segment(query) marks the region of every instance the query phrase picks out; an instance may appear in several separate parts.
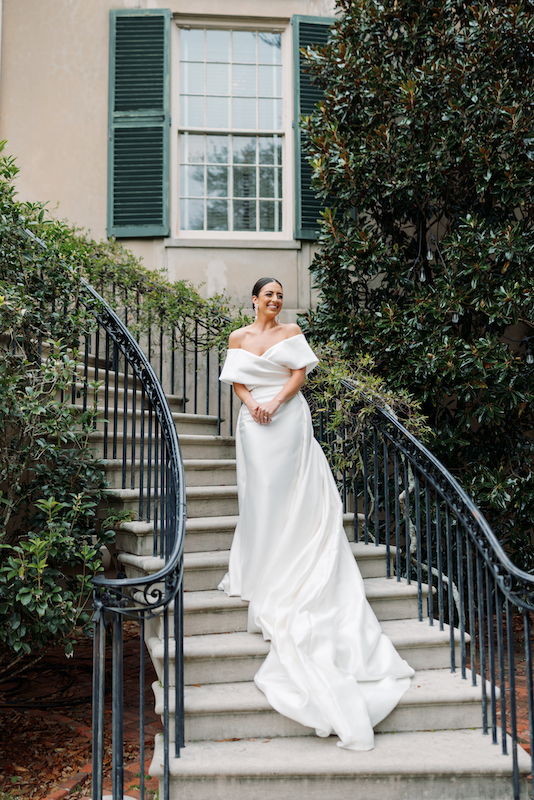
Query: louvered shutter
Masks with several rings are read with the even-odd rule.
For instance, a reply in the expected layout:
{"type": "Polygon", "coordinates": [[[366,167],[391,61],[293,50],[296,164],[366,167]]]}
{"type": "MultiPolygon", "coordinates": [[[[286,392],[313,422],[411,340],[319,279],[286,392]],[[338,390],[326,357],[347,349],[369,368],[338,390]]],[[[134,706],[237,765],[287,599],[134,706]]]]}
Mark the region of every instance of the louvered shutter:
{"type": "Polygon", "coordinates": [[[331,25],[335,22],[335,18],[326,18],[296,15],[292,18],[293,30],[294,74],[294,88],[295,108],[294,112],[295,168],[296,227],[295,239],[317,239],[319,232],[319,214],[323,207],[311,187],[312,170],[306,155],[305,134],[299,127],[299,115],[308,115],[313,112],[317,103],[321,101],[323,94],[320,88],[312,84],[310,74],[304,70],[304,59],[300,52],[300,48],[315,44],[326,44],[331,25]]]}
{"type": "Polygon", "coordinates": [[[110,15],[110,77],[109,100],[108,189],[108,236],[124,237],[167,236],[169,232],[169,149],[170,33],[171,11],[166,9],[142,10],[111,10],[110,15]]]}

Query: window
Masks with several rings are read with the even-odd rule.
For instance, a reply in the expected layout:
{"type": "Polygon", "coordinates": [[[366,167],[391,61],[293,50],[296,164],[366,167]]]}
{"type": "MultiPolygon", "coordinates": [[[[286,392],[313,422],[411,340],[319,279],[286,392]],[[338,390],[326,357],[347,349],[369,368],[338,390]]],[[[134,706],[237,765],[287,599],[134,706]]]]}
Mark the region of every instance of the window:
{"type": "Polygon", "coordinates": [[[195,231],[281,232],[282,228],[282,181],[283,153],[281,33],[256,31],[180,29],[180,229],[195,231]]]}
{"type": "MultiPolygon", "coordinates": [[[[290,225],[291,216],[287,208],[288,170],[293,173],[293,157],[285,135],[289,119],[283,119],[282,35],[273,31],[179,28],[179,74],[180,107],[173,110],[173,118],[179,117],[178,140],[170,140],[171,100],[171,24],[173,17],[170,9],[111,9],[110,16],[108,159],[108,235],[119,237],[168,237],[178,226],[182,231],[211,232],[233,232],[245,238],[264,232],[268,235],[283,233],[283,216],[290,225]],[[170,195],[175,200],[179,197],[180,214],[170,221],[170,195]],[[171,161],[179,166],[179,182],[170,180],[171,161]]],[[[321,205],[310,186],[311,168],[306,158],[304,137],[298,126],[299,115],[310,113],[321,98],[320,89],[311,83],[300,55],[300,48],[311,43],[325,43],[333,19],[293,15],[293,29],[295,216],[294,236],[299,239],[316,239],[321,205]]],[[[285,64],[287,82],[290,76],[289,64],[285,64]]],[[[294,235],[292,226],[285,234],[294,235]]],[[[173,218],[177,203],[172,203],[173,218]]]]}

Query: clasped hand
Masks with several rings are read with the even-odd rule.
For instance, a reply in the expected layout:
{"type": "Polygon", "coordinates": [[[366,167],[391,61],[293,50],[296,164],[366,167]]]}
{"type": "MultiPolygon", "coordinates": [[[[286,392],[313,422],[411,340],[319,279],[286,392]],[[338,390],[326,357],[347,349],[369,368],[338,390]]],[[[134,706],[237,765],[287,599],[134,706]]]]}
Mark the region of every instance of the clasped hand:
{"type": "Polygon", "coordinates": [[[249,407],[249,410],[255,422],[259,424],[267,424],[271,422],[272,417],[279,407],[279,404],[274,400],[268,403],[249,407]]]}

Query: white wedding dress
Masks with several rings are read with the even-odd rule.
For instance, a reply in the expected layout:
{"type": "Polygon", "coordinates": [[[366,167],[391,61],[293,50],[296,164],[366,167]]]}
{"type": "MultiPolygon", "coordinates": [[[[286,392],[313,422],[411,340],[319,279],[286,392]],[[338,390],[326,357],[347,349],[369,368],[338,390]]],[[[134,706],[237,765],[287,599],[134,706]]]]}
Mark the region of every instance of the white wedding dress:
{"type": "MultiPolygon", "coordinates": [[[[336,732],[340,746],[355,750],[373,749],[373,727],[390,713],[409,686],[413,670],[395,651],[365,597],[363,581],[344,531],[340,496],[325,456],[313,435],[310,411],[301,392],[280,407],[268,425],[256,424],[244,404],[237,421],[236,446],[239,517],[231,549],[229,571],[218,588],[249,601],[248,632],[262,632],[265,639],[271,641],[271,650],[255,677],[256,684],[276,711],[315,730],[322,738],[336,732]]],[[[295,369],[305,367],[309,372],[319,363],[302,333],[273,345],[261,357],[242,349],[229,349],[220,381],[245,384],[259,403],[273,399],[295,369]]]]}

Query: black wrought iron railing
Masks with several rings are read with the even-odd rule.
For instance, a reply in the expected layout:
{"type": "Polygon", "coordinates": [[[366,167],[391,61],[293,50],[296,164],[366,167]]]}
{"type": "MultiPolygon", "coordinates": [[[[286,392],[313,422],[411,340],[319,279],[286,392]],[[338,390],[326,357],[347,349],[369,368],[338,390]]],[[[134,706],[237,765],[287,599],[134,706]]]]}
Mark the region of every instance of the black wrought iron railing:
{"type": "Polygon", "coordinates": [[[184,741],[183,690],[183,557],[186,514],[184,472],[174,420],[162,386],[151,364],[120,318],[88,284],[83,285],[80,301],[95,314],[94,331],[85,337],[72,383],[71,402],[85,410],[90,404],[95,410],[93,440],[97,454],[103,458],[106,465],[119,465],[118,490],[110,494],[110,503],[117,497],[123,510],[130,508],[136,521],[136,535],[146,542],[148,536],[152,554],[161,559],[161,568],[153,573],[128,578],[121,570],[116,578],[94,578],[93,767],[93,800],[101,800],[103,792],[105,727],[104,700],[106,690],[111,688],[112,780],[113,797],[122,799],[124,738],[123,623],[130,618],[139,623],[139,731],[140,797],[145,795],[145,683],[146,667],[145,644],[148,626],[157,618],[161,619],[164,652],[161,678],[163,702],[164,799],[169,798],[169,761],[171,754],[177,756],[184,741]],[[106,651],[109,646],[111,650],[112,671],[110,687],[106,686],[106,651]],[[170,730],[170,717],[174,715],[174,730],[170,730]]]}
{"type": "Polygon", "coordinates": [[[163,300],[158,307],[145,288],[128,288],[117,283],[115,279],[102,279],[97,285],[101,295],[105,297],[120,319],[132,334],[152,365],[154,371],[167,396],[181,405],[181,412],[216,417],[218,434],[232,437],[238,411],[231,388],[218,380],[225,354],[225,342],[220,340],[221,332],[230,319],[221,313],[210,319],[188,308],[186,301],[182,310],[177,309],[180,303],[172,302],[172,314],[163,300]]]}
{"type": "Polygon", "coordinates": [[[335,408],[316,402],[313,417],[316,436],[321,441],[335,471],[346,511],[354,511],[354,538],[370,544],[386,546],[388,577],[393,572],[399,582],[402,578],[417,585],[419,619],[448,631],[450,644],[450,669],[481,688],[481,729],[504,754],[511,754],[513,762],[513,791],[515,800],[523,798],[517,746],[522,745],[531,753],[531,767],[534,775],[534,712],[532,642],[532,614],[534,610],[534,576],[520,570],[511,562],[485,518],[448,470],[389,411],[357,398],[353,387],[345,381],[341,390],[355,397],[352,420],[336,427],[332,425],[335,408]],[[367,408],[362,420],[360,411],[367,408]]]}
{"type": "MultiPolygon", "coordinates": [[[[333,428],[334,408],[312,407],[316,436],[324,446],[339,483],[345,510],[354,513],[354,540],[386,545],[388,576],[416,584],[419,618],[448,632],[450,645],[450,669],[480,688],[482,730],[503,754],[512,754],[515,799],[522,798],[518,748],[522,744],[533,753],[534,712],[531,631],[534,606],[534,578],[513,566],[484,517],[451,474],[390,412],[357,397],[351,384],[344,383],[340,391],[354,395],[354,413],[333,428]]],[[[161,613],[165,653],[162,679],[164,727],[170,723],[169,682],[176,684],[175,732],[164,733],[164,795],[167,799],[171,739],[177,755],[183,740],[183,702],[181,552],[185,530],[185,488],[174,423],[164,400],[164,391],[182,412],[215,416],[219,435],[233,435],[236,407],[230,390],[218,381],[224,353],[222,346],[210,347],[210,336],[221,332],[194,318],[170,327],[162,318],[142,329],[136,325],[135,297],[125,296],[115,302],[115,311],[97,301],[93,290],[85,290],[97,305],[98,330],[86,341],[83,369],[73,383],[77,403],[89,402],[91,380],[96,381],[102,420],[96,433],[107,459],[121,462],[120,491],[134,493],[138,506],[135,512],[152,536],[152,553],[164,557],[166,567],[150,577],[97,581],[95,649],[94,799],[101,797],[104,621],[113,629],[113,772],[113,796],[122,797],[122,737],[120,717],[122,620],[129,616],[139,619],[142,631],[140,661],[143,672],[145,627],[155,614],[161,613]],[[135,340],[125,327],[134,321],[135,340]],[[178,650],[172,666],[173,642],[178,650]],[[172,619],[173,603],[178,611],[172,619]]],[[[140,715],[140,747],[144,747],[143,722],[140,715]]],[[[141,793],[144,797],[144,778],[141,774],[141,793]]]]}

